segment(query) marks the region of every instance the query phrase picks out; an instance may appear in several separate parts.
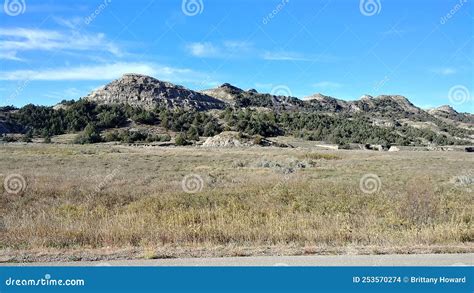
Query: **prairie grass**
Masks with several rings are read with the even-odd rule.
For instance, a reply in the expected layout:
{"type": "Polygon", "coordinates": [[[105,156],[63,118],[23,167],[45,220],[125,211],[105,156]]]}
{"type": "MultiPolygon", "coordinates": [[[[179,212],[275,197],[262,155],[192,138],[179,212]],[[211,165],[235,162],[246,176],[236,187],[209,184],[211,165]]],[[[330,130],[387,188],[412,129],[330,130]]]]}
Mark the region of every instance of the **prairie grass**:
{"type": "Polygon", "coordinates": [[[311,153],[307,153],[301,156],[301,155],[299,156],[305,159],[316,160],[324,159],[325,160],[337,160],[341,159],[341,157],[334,154],[310,152],[311,153]]]}
{"type": "Polygon", "coordinates": [[[8,174],[21,174],[27,181],[27,189],[17,194],[8,193],[4,187],[0,187],[0,207],[2,226],[0,230],[0,249],[17,250],[51,249],[114,248],[132,247],[145,248],[145,258],[154,258],[152,247],[234,247],[237,252],[240,247],[262,247],[267,246],[290,247],[375,247],[381,250],[392,247],[437,247],[439,252],[454,246],[462,246],[474,252],[474,199],[471,185],[453,184],[451,178],[465,174],[474,168],[474,162],[470,155],[463,153],[415,152],[381,153],[358,151],[327,151],[309,152],[305,149],[254,148],[240,149],[168,148],[139,148],[103,145],[84,146],[66,145],[10,145],[0,146],[0,171],[3,180],[8,174]],[[249,163],[236,166],[236,162],[257,162],[264,157],[273,162],[286,162],[295,158],[316,160],[316,164],[299,169],[290,174],[284,174],[249,163]],[[381,187],[373,193],[364,193],[360,187],[360,179],[367,173],[378,175],[381,187]],[[182,180],[192,173],[201,179],[201,188],[195,193],[187,193],[183,187],[182,180]]]}

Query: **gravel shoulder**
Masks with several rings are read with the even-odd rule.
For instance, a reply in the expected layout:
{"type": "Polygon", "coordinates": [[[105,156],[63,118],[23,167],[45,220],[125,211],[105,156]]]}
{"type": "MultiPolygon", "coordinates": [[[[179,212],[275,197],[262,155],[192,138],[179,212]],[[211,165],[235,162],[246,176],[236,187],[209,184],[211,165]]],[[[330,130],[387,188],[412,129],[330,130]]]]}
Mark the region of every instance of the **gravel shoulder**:
{"type": "Polygon", "coordinates": [[[206,258],[187,258],[144,260],[128,260],[94,261],[60,262],[26,263],[16,263],[2,264],[12,266],[474,266],[474,253],[466,254],[426,254],[404,255],[347,255],[325,256],[274,256],[240,257],[206,258]]]}

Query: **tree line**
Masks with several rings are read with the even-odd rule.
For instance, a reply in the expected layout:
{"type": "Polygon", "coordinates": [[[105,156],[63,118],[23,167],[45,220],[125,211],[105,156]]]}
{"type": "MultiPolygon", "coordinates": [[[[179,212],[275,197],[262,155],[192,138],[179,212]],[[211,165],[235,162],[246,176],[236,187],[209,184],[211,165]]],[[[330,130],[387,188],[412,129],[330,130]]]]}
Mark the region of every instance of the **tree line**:
{"type": "MultiPolygon", "coordinates": [[[[369,118],[363,114],[345,114],[331,115],[308,111],[294,111],[258,110],[246,108],[230,107],[216,113],[161,107],[147,110],[126,105],[100,105],[84,100],[76,101],[63,101],[60,109],[45,106],[27,105],[19,109],[2,109],[7,113],[7,121],[21,125],[27,138],[38,136],[47,139],[54,135],[76,132],[83,132],[77,137],[76,143],[94,143],[108,141],[134,142],[139,141],[170,141],[170,135],[157,135],[140,131],[122,130],[112,130],[127,125],[131,122],[148,125],[160,126],[167,130],[178,134],[175,140],[180,144],[187,144],[191,141],[197,141],[202,136],[207,137],[216,135],[225,130],[231,130],[253,135],[268,137],[283,135],[290,135],[306,139],[344,145],[351,143],[366,143],[386,145],[418,145],[426,142],[443,145],[468,143],[427,129],[414,128],[406,124],[397,124],[390,127],[381,127],[373,124],[369,118]]],[[[442,127],[456,134],[465,134],[450,125],[444,123],[442,127]]]]}

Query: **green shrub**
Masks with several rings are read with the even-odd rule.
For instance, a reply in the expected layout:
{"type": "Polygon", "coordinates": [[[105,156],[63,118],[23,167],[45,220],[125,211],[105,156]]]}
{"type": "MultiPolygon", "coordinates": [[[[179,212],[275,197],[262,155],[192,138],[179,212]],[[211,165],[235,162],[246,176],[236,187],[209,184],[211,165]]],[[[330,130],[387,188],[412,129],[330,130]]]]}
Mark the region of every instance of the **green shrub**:
{"type": "Polygon", "coordinates": [[[186,134],[182,133],[180,133],[176,135],[175,140],[175,144],[178,146],[182,146],[189,145],[190,143],[187,139],[187,138],[186,134]]]}
{"type": "Polygon", "coordinates": [[[102,141],[102,139],[100,135],[100,132],[95,124],[91,123],[89,123],[85,128],[82,134],[81,134],[76,138],[75,142],[81,144],[88,144],[97,143],[102,141]]]}

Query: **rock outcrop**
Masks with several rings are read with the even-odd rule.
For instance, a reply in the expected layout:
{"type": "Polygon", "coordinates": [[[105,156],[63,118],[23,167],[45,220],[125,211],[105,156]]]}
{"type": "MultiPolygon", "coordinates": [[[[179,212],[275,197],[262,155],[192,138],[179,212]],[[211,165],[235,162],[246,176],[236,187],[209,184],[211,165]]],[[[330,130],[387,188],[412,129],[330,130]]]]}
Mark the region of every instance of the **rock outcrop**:
{"type": "Polygon", "coordinates": [[[284,96],[280,95],[274,95],[266,93],[259,93],[254,89],[250,89],[246,91],[227,83],[225,83],[217,88],[204,90],[201,93],[211,96],[224,102],[237,107],[260,107],[276,109],[295,109],[303,106],[303,101],[295,97],[284,96]]]}
{"type": "Polygon", "coordinates": [[[268,146],[287,148],[292,148],[293,146],[287,144],[275,142],[267,139],[260,136],[252,136],[233,131],[225,131],[215,136],[207,138],[205,142],[201,145],[204,147],[218,147],[222,148],[231,147],[238,147],[259,146],[270,147],[268,146]]]}
{"type": "Polygon", "coordinates": [[[441,119],[455,122],[474,123],[474,115],[469,113],[460,113],[458,112],[450,106],[448,105],[444,105],[437,108],[435,108],[427,110],[428,113],[433,116],[441,119]]]}
{"type": "Polygon", "coordinates": [[[220,100],[227,103],[234,104],[235,101],[238,95],[242,94],[245,91],[228,83],[225,83],[220,86],[216,88],[201,91],[201,93],[205,94],[220,100]]]}
{"type": "Polygon", "coordinates": [[[349,103],[345,101],[341,100],[328,96],[323,95],[319,93],[308,97],[303,98],[305,102],[310,104],[313,106],[315,106],[321,110],[333,112],[338,112],[347,111],[349,108],[349,103]]]}
{"type": "Polygon", "coordinates": [[[180,108],[200,110],[221,109],[225,106],[224,102],[204,94],[187,89],[181,86],[175,85],[171,83],[158,80],[148,76],[136,74],[126,74],[121,78],[116,80],[93,92],[86,97],[87,100],[95,102],[99,104],[126,104],[135,107],[142,107],[146,109],[151,109],[157,106],[165,106],[169,108],[180,108]]]}
{"type": "Polygon", "coordinates": [[[399,152],[400,150],[400,148],[396,146],[391,146],[388,151],[391,152],[399,152]]]}
{"type": "Polygon", "coordinates": [[[219,134],[215,136],[207,138],[207,139],[202,146],[207,147],[236,147],[251,146],[256,144],[250,137],[246,136],[242,136],[237,132],[230,131],[226,131],[219,134]]]}

